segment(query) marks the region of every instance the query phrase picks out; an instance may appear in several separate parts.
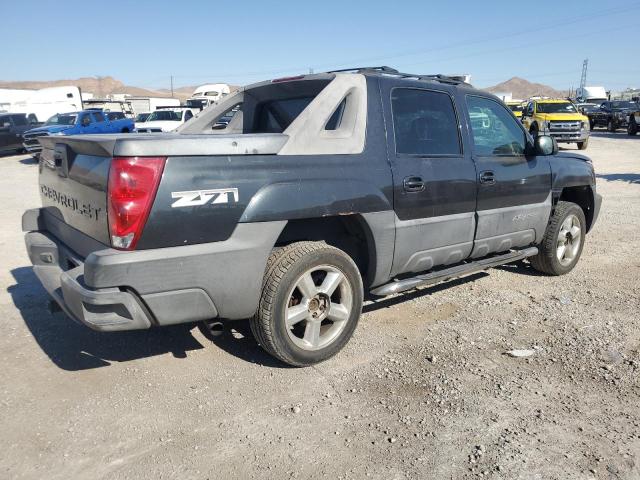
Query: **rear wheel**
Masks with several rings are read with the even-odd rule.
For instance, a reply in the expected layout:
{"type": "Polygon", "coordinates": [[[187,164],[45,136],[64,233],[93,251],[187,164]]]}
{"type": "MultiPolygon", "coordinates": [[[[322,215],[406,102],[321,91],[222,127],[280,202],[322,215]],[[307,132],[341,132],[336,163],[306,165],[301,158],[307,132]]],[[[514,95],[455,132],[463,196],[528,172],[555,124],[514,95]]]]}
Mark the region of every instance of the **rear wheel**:
{"type": "Polygon", "coordinates": [[[557,205],[547,227],[543,240],[539,247],[539,253],[530,259],[532,266],[539,271],[551,275],[562,275],[571,271],[578,262],[583,248],[586,231],[586,222],[583,210],[576,203],[560,201],[557,205]]]}
{"type": "Polygon", "coordinates": [[[352,336],[360,316],[363,299],[362,281],[357,267],[351,258],[344,252],[323,242],[298,242],[274,251],[268,262],[263,283],[263,289],[257,313],[251,320],[251,327],[256,339],[265,350],[282,361],[294,366],[309,366],[327,359],[339,352],[352,336]]]}

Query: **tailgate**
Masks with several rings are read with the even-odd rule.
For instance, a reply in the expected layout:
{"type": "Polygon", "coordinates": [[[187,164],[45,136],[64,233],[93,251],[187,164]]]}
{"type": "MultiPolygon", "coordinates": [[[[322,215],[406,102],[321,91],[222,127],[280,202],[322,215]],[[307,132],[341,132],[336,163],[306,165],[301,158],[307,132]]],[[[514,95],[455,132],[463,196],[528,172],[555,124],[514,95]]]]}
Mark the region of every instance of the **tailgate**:
{"type": "Polygon", "coordinates": [[[56,218],[65,226],[71,227],[106,245],[110,245],[107,212],[107,186],[113,143],[108,141],[99,141],[77,137],[60,137],[52,136],[40,139],[43,149],[40,157],[39,170],[39,183],[41,200],[46,213],[56,218]]]}

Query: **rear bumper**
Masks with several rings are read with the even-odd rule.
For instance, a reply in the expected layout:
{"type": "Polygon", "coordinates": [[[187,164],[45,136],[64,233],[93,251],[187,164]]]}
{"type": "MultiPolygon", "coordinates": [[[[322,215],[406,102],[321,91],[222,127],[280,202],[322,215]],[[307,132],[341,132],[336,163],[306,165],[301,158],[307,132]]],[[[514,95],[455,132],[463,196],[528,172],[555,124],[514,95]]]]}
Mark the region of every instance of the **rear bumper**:
{"type": "Polygon", "coordinates": [[[28,253],[36,275],[49,294],[56,302],[71,318],[95,330],[106,331],[128,330],[149,328],[152,324],[152,318],[135,294],[118,288],[92,289],[84,283],[84,263],[58,243],[49,234],[38,232],[28,232],[25,239],[28,253]],[[63,269],[62,264],[72,268],[63,269]]]}
{"type": "MultiPolygon", "coordinates": [[[[71,318],[95,330],[104,331],[132,330],[215,318],[238,319],[250,317],[257,309],[263,273],[268,256],[286,222],[270,222],[238,225],[230,239],[223,242],[127,252],[106,248],[91,251],[84,259],[47,228],[41,208],[24,212],[23,223],[27,250],[37,276],[48,293],[71,318]]],[[[80,232],[75,231],[74,236],[83,236],[80,232]]]]}

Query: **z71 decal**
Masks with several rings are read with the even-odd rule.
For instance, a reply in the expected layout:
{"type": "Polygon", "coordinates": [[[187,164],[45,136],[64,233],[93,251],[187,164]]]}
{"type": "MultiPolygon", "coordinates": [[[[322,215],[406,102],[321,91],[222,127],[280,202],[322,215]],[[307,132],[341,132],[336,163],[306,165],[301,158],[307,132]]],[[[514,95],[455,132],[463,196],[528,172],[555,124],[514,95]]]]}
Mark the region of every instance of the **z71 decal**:
{"type": "Polygon", "coordinates": [[[222,189],[198,190],[194,191],[172,192],[171,194],[172,198],[177,199],[171,206],[173,208],[181,207],[198,206],[208,204],[220,204],[237,203],[239,200],[238,188],[224,188],[222,189]]]}

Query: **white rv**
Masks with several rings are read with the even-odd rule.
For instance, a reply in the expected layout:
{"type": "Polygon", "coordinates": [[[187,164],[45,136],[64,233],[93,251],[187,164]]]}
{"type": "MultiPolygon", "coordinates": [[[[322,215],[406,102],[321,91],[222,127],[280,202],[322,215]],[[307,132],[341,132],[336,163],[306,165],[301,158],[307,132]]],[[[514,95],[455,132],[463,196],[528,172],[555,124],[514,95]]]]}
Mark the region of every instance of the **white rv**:
{"type": "Polygon", "coordinates": [[[201,108],[205,108],[217,102],[230,93],[230,85],[222,83],[218,83],[216,84],[207,84],[197,87],[189,99],[187,99],[187,104],[194,107],[201,108]]]}
{"type": "Polygon", "coordinates": [[[0,102],[2,105],[2,109],[12,113],[25,113],[31,122],[43,122],[57,113],[81,111],[83,109],[80,89],[75,86],[64,86],[60,87],[53,87],[36,90],[12,90],[7,96],[0,90],[0,102]]]}

